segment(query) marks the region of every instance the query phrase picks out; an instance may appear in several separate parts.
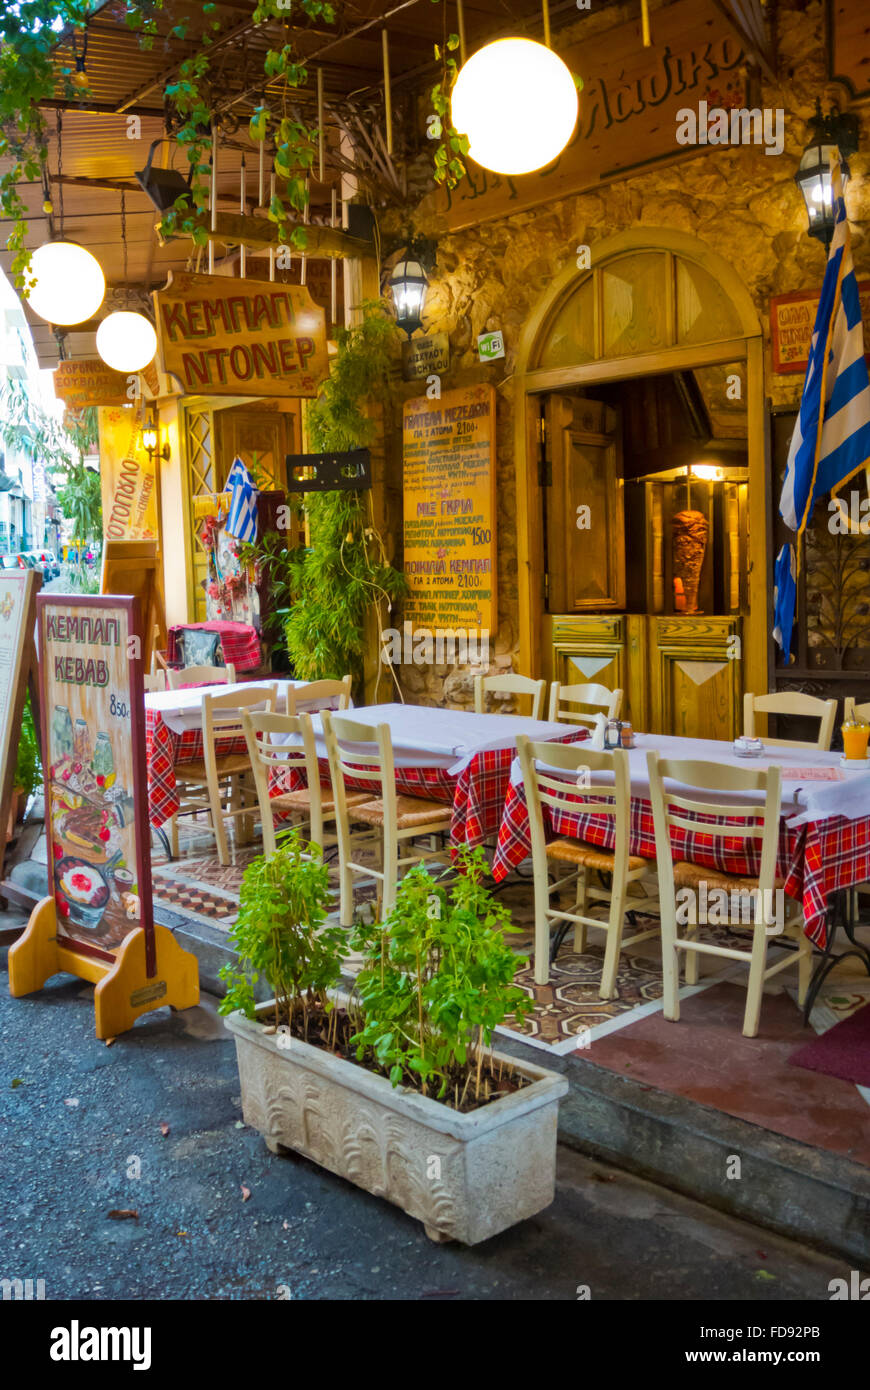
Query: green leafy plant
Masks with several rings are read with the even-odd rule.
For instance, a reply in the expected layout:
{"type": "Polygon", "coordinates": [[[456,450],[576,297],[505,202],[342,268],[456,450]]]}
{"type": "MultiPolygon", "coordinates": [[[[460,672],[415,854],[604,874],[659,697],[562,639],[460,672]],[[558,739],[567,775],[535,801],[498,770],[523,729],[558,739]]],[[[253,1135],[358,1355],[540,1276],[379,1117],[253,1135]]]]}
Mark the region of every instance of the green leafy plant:
{"type": "Polygon", "coordinates": [[[435,130],[440,137],[434,151],[435,181],[451,188],[455,187],[466,174],[464,159],[470,150],[468,136],[458,133],[449,120],[451,95],[459,70],[458,64],[454,55],[460,44],[459,35],[449,34],[443,46],[435,45],[435,55],[442,63],[442,73],[438,83],[432,88],[430,93],[437,120],[435,130]]]}
{"type": "Polygon", "coordinates": [[[353,949],[363,952],[367,961],[355,984],[365,1024],[352,1040],[360,1061],[372,1063],[388,1075],[393,1085],[411,1086],[458,1109],[472,1108],[517,1087],[519,1077],[500,1073],[489,1054],[493,1031],[510,1014],[521,1020],[533,1007],[531,999],[512,983],[517,967],[528,963],[514,954],[504,936],[514,931],[508,910],[495,900],[482,881],[489,870],[481,849],[459,851],[459,874],[447,887],[423,865],[413,866],[400,882],[394,909],[382,924],[357,926],[352,941],[353,949]]]}
{"type": "MultiPolygon", "coordinates": [[[[368,613],[403,596],[407,588],[404,577],[387,562],[382,539],[374,526],[369,491],[342,490],[306,494],[310,545],[290,553],[287,587],[296,597],[285,626],[287,650],[297,676],[303,679],[339,678],[350,670],[358,683],[362,675],[366,641],[365,624],[368,613]]],[[[338,332],[338,350],[332,369],[308,415],[309,439],[315,452],[341,452],[371,444],[378,426],[370,405],[384,401],[394,363],[396,326],[379,302],[365,305],[360,325],[338,332]]]]}
{"type": "MultiPolygon", "coordinates": [[[[323,1030],[325,1021],[334,1013],[327,992],[339,980],[345,935],[341,928],[324,926],[331,899],[328,870],[318,845],[305,843],[296,830],[285,833],[274,854],[256,859],[245,869],[241,886],[239,915],[229,934],[239,954],[239,964],[225,965],[219,973],[229,988],[219,1007],[221,1014],[239,1010],[253,1020],[256,1010],[254,986],[262,976],[274,995],[274,1026],[289,1025],[302,1040],[309,1041],[323,1030]]],[[[328,1031],[319,1039],[331,1045],[332,1039],[328,1031]]],[[[327,1027],[334,1028],[337,1021],[333,1015],[327,1027]]]]}
{"type": "Polygon", "coordinates": [[[39,749],[30,696],[29,693],[25,702],[19,739],[14,781],[15,787],[22,789],[27,796],[31,795],[42,782],[42,768],[39,753],[39,749]]]}
{"type": "Polygon", "coordinates": [[[262,635],[271,650],[273,666],[284,657],[288,660],[286,626],[295,599],[293,552],[287,550],[283,534],[271,530],[254,542],[240,542],[236,548],[241,564],[256,566],[258,583],[264,581],[268,584],[269,604],[265,615],[262,619],[262,635]]]}

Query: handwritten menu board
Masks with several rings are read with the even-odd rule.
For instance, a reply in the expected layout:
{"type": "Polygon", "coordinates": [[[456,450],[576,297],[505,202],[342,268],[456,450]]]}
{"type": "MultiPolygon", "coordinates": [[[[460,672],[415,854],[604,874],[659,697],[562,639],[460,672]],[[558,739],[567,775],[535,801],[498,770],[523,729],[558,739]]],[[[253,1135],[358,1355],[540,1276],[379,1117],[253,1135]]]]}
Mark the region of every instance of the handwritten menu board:
{"type": "Polygon", "coordinates": [[[0,866],[2,866],[5,832],[14,781],[22,713],[26,692],[26,684],[31,666],[34,625],[34,599],[38,577],[33,570],[0,570],[0,866]]]}
{"type": "Polygon", "coordinates": [[[489,385],[447,391],[439,400],[419,398],[406,402],[403,413],[404,569],[411,590],[404,602],[405,616],[415,628],[496,631],[495,389],[489,385]]]}
{"type": "Polygon", "coordinates": [[[48,826],[50,889],[56,903],[58,943],[71,950],[112,960],[127,935],[140,926],[146,931],[146,953],[154,954],[150,864],[150,839],[146,796],[142,674],[134,598],[77,596],[42,595],[39,600],[46,822],[48,826]]]}

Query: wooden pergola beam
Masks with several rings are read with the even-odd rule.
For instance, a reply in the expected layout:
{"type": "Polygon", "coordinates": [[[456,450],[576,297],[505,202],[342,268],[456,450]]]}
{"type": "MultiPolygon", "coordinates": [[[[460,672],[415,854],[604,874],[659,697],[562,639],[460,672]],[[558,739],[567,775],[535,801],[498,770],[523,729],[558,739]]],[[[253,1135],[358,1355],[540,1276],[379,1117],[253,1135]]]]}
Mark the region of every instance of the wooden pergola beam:
{"type": "MultiPolygon", "coordinates": [[[[276,249],[282,244],[277,225],[269,219],[217,211],[215,230],[211,229],[210,213],[200,213],[196,219],[197,224],[206,230],[209,240],[228,244],[241,245],[251,249],[276,249]]],[[[323,258],[350,259],[374,257],[374,243],[350,235],[341,228],[294,222],[286,224],[289,233],[297,227],[304,228],[308,240],[303,254],[323,258]]]]}

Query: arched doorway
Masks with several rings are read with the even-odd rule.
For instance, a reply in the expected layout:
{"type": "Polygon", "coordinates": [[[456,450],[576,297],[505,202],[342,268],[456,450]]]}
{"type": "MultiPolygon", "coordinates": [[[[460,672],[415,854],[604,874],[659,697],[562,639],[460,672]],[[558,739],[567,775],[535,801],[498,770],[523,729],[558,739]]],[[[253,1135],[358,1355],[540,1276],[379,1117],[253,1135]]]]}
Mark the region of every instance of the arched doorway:
{"type": "MultiPolygon", "coordinates": [[[[695,677],[736,656],[740,663],[719,680],[728,709],[716,730],[736,721],[741,689],[767,690],[768,590],[766,449],[761,328],[753,301],[735,269],[696,238],[666,229],[636,228],[593,245],[588,269],[581,256],[555,279],[528,319],[520,341],[514,377],[521,670],[566,679],[554,666],[553,631],[558,617],[580,612],[601,617],[602,653],[618,644],[659,643],[660,635],[689,643],[678,666],[695,677]],[[693,624],[667,621],[674,610],[661,576],[656,576],[645,605],[628,595],[620,578],[621,512],[627,474],[612,459],[607,428],[614,423],[613,403],[645,392],[655,401],[677,392],[691,413],[693,399],[711,434],[739,434],[741,467],[725,474],[743,479],[744,531],[742,549],[729,540],[732,590],[719,611],[710,595],[705,616],[693,624]],[[591,589],[574,591],[558,571],[560,550],[581,543],[566,530],[560,547],[547,490],[552,485],[553,401],[565,412],[573,395],[587,424],[585,478],[604,507],[610,469],[620,518],[603,520],[588,549],[577,552],[601,577],[591,589]],[[641,607],[658,619],[645,636],[639,624],[603,619],[641,607]],[[726,386],[742,416],[724,417],[726,386]],[[617,529],[609,539],[602,532],[615,523],[617,529]]],[[[680,694],[657,650],[637,657],[650,663],[648,700],[637,691],[636,724],[661,731],[680,722],[672,706],[692,703],[687,690],[680,694]]],[[[648,477],[680,475],[680,467],[655,473],[668,459],[652,448],[648,477]]],[[[582,494],[566,489],[559,502],[568,511],[582,494]]],[[[674,463],[688,457],[689,441],[674,451],[674,463]]],[[[687,497],[695,473],[682,467],[687,497]]],[[[623,669],[617,662],[607,672],[614,682],[623,669]]],[[[580,663],[584,678],[592,678],[590,662],[580,663]]],[[[632,543],[629,561],[640,563],[632,543]]]]}

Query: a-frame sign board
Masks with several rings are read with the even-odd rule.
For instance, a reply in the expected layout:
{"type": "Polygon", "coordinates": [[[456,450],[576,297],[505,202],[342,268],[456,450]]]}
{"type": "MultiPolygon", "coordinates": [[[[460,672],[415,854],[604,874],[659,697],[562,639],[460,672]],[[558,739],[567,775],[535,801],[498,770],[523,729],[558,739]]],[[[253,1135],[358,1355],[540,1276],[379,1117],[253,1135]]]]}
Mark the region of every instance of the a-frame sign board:
{"type": "MultiPolygon", "coordinates": [[[[10,814],[15,786],[15,774],[25,701],[36,663],[35,647],[36,595],[42,578],[35,570],[0,571],[0,878],[1,882],[6,845],[5,833],[10,814]]],[[[34,704],[34,716],[38,719],[38,709],[34,704]]]]}
{"type": "Polygon", "coordinates": [[[9,952],[10,993],[16,997],[37,991],[50,976],[63,971],[95,983],[96,1035],[105,1039],[128,1030],[141,1014],[168,1005],[179,1010],[197,1004],[199,997],[197,958],[180,948],[169,930],[153,922],[145,753],[144,700],[138,599],[132,596],[51,595],[38,598],[39,642],[46,830],[50,894],[34,907],[26,931],[9,952]]]}

